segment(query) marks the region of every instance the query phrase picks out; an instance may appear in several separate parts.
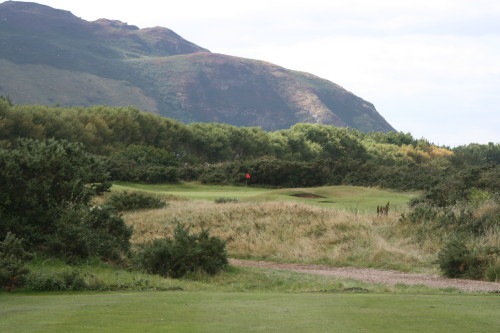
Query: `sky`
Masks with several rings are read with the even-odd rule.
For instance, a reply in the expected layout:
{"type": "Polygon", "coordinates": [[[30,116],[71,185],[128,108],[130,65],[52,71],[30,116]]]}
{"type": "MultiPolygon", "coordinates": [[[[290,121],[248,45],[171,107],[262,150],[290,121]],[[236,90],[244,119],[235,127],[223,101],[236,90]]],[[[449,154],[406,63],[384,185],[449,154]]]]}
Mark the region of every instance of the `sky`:
{"type": "Polygon", "coordinates": [[[300,0],[258,0],[246,1],[224,0],[139,0],[132,1],[76,0],[33,0],[39,3],[66,10],[83,19],[91,21],[101,18],[116,19],[141,28],[161,26],[171,29],[184,38],[213,52],[266,61],[291,69],[308,72],[336,83],[360,97],[374,104],[379,113],[398,131],[409,132],[416,138],[424,138],[436,144],[453,147],[473,143],[500,143],[500,1],[496,0],[300,0]]]}

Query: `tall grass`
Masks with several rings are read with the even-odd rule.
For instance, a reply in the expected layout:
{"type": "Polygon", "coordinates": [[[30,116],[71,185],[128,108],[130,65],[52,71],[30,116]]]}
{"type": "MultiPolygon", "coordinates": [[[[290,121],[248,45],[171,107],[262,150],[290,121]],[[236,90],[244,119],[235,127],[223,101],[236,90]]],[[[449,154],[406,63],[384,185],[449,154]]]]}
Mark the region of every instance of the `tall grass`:
{"type": "Polygon", "coordinates": [[[339,265],[349,265],[407,270],[429,267],[433,259],[431,254],[420,251],[418,246],[400,234],[397,228],[399,214],[391,214],[381,217],[357,214],[352,212],[315,207],[299,203],[281,202],[264,202],[254,203],[248,202],[219,204],[203,201],[171,201],[168,208],[127,213],[122,216],[128,224],[134,227],[132,242],[138,244],[171,234],[178,223],[186,224],[196,230],[209,228],[211,234],[226,240],[229,255],[233,257],[269,260],[283,262],[313,263],[339,265]]]}

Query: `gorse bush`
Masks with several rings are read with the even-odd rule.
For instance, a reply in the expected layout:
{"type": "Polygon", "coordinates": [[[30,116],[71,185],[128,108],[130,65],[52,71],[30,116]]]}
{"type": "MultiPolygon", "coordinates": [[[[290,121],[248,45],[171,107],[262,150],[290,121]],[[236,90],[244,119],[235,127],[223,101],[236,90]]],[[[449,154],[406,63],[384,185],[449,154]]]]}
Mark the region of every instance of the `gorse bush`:
{"type": "Polygon", "coordinates": [[[445,276],[453,278],[461,277],[475,279],[486,279],[492,281],[498,280],[498,261],[500,252],[500,248],[491,247],[479,249],[472,249],[466,246],[465,241],[455,238],[447,242],[443,247],[438,254],[438,258],[436,262],[445,276]]]}
{"type": "Polygon", "coordinates": [[[132,234],[132,229],[125,225],[124,221],[119,217],[113,216],[109,210],[105,208],[84,206],[79,206],[75,207],[70,205],[65,208],[55,224],[56,230],[53,236],[47,243],[50,254],[72,261],[97,256],[109,260],[118,260],[127,255],[130,248],[129,240],[132,234]]]}
{"type": "Polygon", "coordinates": [[[495,257],[497,258],[492,259],[490,264],[487,268],[485,274],[486,280],[493,282],[497,282],[500,281],[500,256],[495,257]]]}
{"type": "Polygon", "coordinates": [[[172,166],[168,166],[149,164],[142,165],[132,160],[125,159],[122,157],[110,156],[112,157],[104,157],[103,160],[110,175],[110,179],[116,181],[125,181],[149,183],[173,183],[178,182],[179,178],[177,167],[172,166]]]}
{"type": "Polygon", "coordinates": [[[190,230],[180,223],[176,228],[172,239],[168,237],[161,239],[157,239],[150,243],[143,246],[142,250],[138,255],[139,264],[149,273],[157,274],[174,278],[178,278],[193,272],[202,271],[212,275],[217,273],[228,264],[226,249],[226,243],[217,237],[210,236],[207,230],[202,230],[199,234],[190,233],[190,230]]]}
{"type": "Polygon", "coordinates": [[[438,254],[437,262],[444,275],[448,277],[453,278],[469,275],[471,270],[478,267],[478,263],[476,255],[466,246],[464,242],[457,239],[453,239],[445,244],[438,254]]]}
{"type": "Polygon", "coordinates": [[[143,209],[154,209],[166,207],[167,203],[157,197],[143,193],[139,192],[120,192],[111,195],[109,199],[106,202],[105,206],[112,211],[117,212],[136,210],[143,209]]]}
{"type": "Polygon", "coordinates": [[[2,288],[9,291],[23,285],[26,276],[29,272],[24,263],[31,258],[31,254],[25,251],[22,245],[22,239],[20,239],[11,233],[8,233],[4,241],[0,241],[0,288],[2,288]]]}
{"type": "Polygon", "coordinates": [[[498,222],[500,219],[500,205],[492,201],[487,201],[477,205],[472,205],[467,202],[462,202],[449,206],[441,207],[425,203],[421,203],[415,204],[409,212],[401,215],[400,222],[404,225],[408,226],[410,231],[414,237],[421,241],[430,238],[444,238],[450,233],[459,234],[465,237],[476,236],[483,236],[489,232],[494,231],[498,226],[498,222]]]}
{"type": "Polygon", "coordinates": [[[45,247],[45,243],[51,239],[56,230],[55,222],[61,214],[66,204],[87,206],[90,202],[97,189],[100,193],[105,190],[106,186],[105,182],[107,175],[102,164],[99,159],[85,152],[82,145],[65,141],[48,140],[43,142],[29,139],[21,139],[5,148],[0,145],[0,221],[0,239],[5,237],[8,232],[23,236],[29,248],[38,250],[45,247]]]}

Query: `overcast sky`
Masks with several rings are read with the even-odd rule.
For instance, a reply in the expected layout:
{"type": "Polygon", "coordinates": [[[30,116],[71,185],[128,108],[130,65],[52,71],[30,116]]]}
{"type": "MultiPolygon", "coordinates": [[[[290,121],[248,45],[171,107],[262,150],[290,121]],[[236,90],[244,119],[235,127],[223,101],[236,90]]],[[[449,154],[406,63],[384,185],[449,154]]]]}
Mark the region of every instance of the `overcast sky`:
{"type": "Polygon", "coordinates": [[[149,0],[121,1],[87,0],[35,0],[35,2],[70,11],[77,16],[90,21],[100,18],[116,19],[141,27],[162,26],[173,30],[186,39],[213,52],[268,61],[290,69],[306,71],[334,82],[375,105],[380,114],[399,131],[410,132],[417,138],[423,137],[437,144],[453,146],[471,143],[500,143],[500,1],[496,0],[301,0],[258,0],[246,1],[224,0],[188,0],[168,1],[149,0]]]}

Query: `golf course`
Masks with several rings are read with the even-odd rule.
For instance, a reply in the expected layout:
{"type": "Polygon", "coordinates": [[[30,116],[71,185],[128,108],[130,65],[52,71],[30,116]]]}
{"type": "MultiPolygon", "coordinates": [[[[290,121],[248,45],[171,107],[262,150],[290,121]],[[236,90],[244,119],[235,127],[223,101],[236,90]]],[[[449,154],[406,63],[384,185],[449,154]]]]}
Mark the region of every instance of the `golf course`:
{"type": "MultiPolygon", "coordinates": [[[[96,261],[89,261],[70,266],[60,259],[34,259],[28,266],[40,276],[78,274],[92,291],[30,292],[0,292],[0,332],[307,332],[498,332],[500,303],[498,290],[466,291],[451,287],[439,288],[423,285],[371,283],[358,279],[302,273],[280,268],[230,266],[218,274],[193,273],[177,279],[128,270],[96,261]]],[[[111,193],[128,192],[142,192],[164,199],[168,204],[165,208],[124,212],[122,217],[134,230],[131,242],[137,244],[171,233],[176,223],[185,223],[194,229],[205,228],[227,242],[227,250],[230,258],[261,260],[266,262],[312,264],[390,269],[425,274],[438,274],[431,245],[426,249],[410,242],[399,229],[398,217],[406,208],[406,204],[416,193],[387,191],[375,188],[339,186],[293,189],[278,189],[237,186],[217,186],[192,183],[169,185],[148,185],[133,183],[115,183],[111,193]],[[389,202],[391,209],[386,216],[377,216],[377,207],[389,202]]],[[[95,200],[105,202],[106,195],[95,200]]]]}

